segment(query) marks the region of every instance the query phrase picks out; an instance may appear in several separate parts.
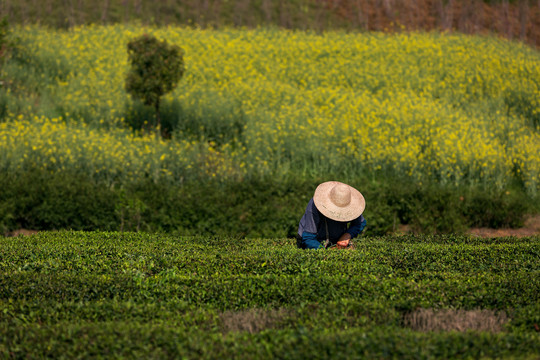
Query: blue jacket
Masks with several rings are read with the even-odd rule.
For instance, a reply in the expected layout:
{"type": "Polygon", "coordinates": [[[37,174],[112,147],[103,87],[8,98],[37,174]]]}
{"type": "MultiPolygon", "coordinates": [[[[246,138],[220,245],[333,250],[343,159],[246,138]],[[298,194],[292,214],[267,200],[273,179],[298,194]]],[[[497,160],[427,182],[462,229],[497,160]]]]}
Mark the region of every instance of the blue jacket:
{"type": "Polygon", "coordinates": [[[305,212],[299,223],[298,234],[301,238],[302,242],[302,247],[308,249],[317,249],[322,247],[322,243],[326,240],[328,230],[329,239],[333,243],[337,242],[341,235],[347,232],[354,238],[363,231],[366,225],[366,221],[363,215],[349,222],[341,222],[330,219],[324,216],[315,206],[313,199],[311,199],[308,204],[305,212]]]}

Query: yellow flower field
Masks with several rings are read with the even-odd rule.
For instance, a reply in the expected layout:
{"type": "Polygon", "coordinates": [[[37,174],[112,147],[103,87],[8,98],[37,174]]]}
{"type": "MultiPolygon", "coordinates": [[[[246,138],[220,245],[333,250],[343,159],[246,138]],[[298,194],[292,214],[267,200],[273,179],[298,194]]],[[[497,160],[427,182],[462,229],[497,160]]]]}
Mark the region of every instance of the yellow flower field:
{"type": "Polygon", "coordinates": [[[145,176],[168,179],[175,182],[198,177],[238,178],[248,175],[352,177],[363,172],[390,171],[422,181],[437,181],[445,183],[480,183],[504,187],[515,177],[521,179],[530,192],[538,192],[540,182],[540,53],[523,45],[496,39],[443,34],[405,33],[396,35],[331,32],[320,34],[272,29],[240,29],[142,28],[135,25],[81,27],[65,32],[32,26],[16,29],[28,61],[54,73],[52,81],[46,79],[48,73],[36,74],[36,84],[44,86],[49,98],[48,106],[36,106],[29,110],[10,114],[8,120],[0,124],[0,170],[7,171],[38,166],[55,171],[71,167],[110,183],[145,176]],[[171,140],[158,140],[152,134],[142,135],[124,129],[124,120],[134,105],[124,89],[124,78],[128,68],[126,45],[129,39],[147,32],[181,47],[185,53],[186,72],[178,88],[164,99],[164,103],[176,101],[188,114],[196,115],[202,129],[242,116],[242,139],[221,145],[187,137],[181,131],[173,133],[171,140]]]}
{"type": "Polygon", "coordinates": [[[175,182],[182,182],[187,174],[197,173],[192,177],[229,177],[233,165],[214,149],[212,144],[202,143],[190,143],[185,141],[171,142],[157,139],[153,136],[137,136],[125,130],[107,131],[92,128],[85,124],[67,124],[60,118],[47,119],[35,117],[29,121],[23,119],[11,122],[0,123],[1,161],[3,171],[14,171],[38,169],[49,171],[58,171],[74,169],[96,179],[105,181],[110,185],[130,179],[144,178],[159,179],[175,182]]]}

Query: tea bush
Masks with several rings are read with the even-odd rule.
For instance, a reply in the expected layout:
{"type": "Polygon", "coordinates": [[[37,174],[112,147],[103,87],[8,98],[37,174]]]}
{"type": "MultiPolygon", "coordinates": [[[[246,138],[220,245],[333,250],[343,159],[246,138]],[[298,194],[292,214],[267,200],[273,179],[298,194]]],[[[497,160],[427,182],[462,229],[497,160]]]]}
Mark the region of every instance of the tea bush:
{"type": "Polygon", "coordinates": [[[329,354],[338,358],[418,358],[531,357],[540,351],[540,340],[535,328],[540,322],[536,296],[540,290],[539,271],[540,237],[487,239],[459,236],[362,237],[354,250],[309,251],[297,249],[291,239],[244,239],[224,237],[182,237],[160,234],[101,232],[60,232],[40,233],[30,237],[0,238],[0,358],[37,357],[72,358],[139,356],[147,358],[193,357],[202,358],[326,358],[329,354]],[[505,313],[508,319],[501,331],[432,332],[426,333],[408,328],[402,318],[418,308],[475,310],[486,309],[505,313]]]}
{"type": "MultiPolygon", "coordinates": [[[[249,179],[239,182],[225,182],[213,181],[187,182],[181,186],[164,182],[155,182],[150,179],[110,187],[70,171],[51,173],[36,170],[31,172],[16,172],[0,176],[0,232],[4,234],[20,228],[33,229],[116,230],[173,232],[180,235],[212,235],[255,238],[272,236],[294,238],[299,221],[316,187],[323,179],[306,180],[294,179],[279,182],[272,179],[249,179]]],[[[491,226],[496,227],[519,226],[527,213],[536,211],[531,203],[532,199],[520,192],[496,192],[479,189],[456,188],[451,186],[420,186],[388,177],[384,182],[374,182],[368,179],[358,181],[351,184],[361,189],[368,203],[364,215],[367,221],[366,235],[380,235],[397,231],[400,224],[409,224],[414,232],[437,233],[459,233],[469,226],[491,226]]]]}

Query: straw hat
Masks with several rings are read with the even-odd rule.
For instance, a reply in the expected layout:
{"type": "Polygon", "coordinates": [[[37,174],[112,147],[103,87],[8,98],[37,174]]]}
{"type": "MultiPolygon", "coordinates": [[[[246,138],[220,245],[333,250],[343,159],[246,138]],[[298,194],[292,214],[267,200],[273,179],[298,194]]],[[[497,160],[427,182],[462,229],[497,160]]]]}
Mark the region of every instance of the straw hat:
{"type": "Polygon", "coordinates": [[[343,222],[351,221],[359,217],[363,212],[365,208],[365,200],[362,194],[354,188],[346,184],[336,181],[329,181],[320,184],[315,191],[313,199],[316,207],[323,215],[330,219],[343,222]]]}

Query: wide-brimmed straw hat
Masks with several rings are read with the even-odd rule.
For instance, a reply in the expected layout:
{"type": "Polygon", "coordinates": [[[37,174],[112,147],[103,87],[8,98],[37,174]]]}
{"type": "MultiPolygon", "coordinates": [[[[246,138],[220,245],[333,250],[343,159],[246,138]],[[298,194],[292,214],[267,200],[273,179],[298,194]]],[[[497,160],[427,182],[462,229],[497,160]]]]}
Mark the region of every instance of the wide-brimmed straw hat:
{"type": "Polygon", "coordinates": [[[320,184],[316,189],[313,198],[316,207],[323,215],[330,219],[343,222],[351,221],[359,217],[363,212],[365,208],[365,200],[362,194],[354,188],[346,184],[336,181],[329,181],[320,184]]]}

